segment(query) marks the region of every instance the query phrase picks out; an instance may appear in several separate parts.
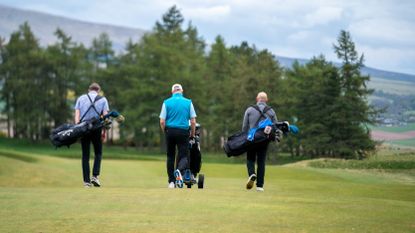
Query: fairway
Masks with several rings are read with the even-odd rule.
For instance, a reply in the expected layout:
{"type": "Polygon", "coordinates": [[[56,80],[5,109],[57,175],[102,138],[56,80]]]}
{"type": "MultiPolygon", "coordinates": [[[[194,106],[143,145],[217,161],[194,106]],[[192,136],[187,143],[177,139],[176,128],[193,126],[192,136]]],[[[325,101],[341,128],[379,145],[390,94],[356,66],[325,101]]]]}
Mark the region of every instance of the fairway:
{"type": "Polygon", "coordinates": [[[345,170],[315,169],[296,166],[267,166],[265,193],[244,190],[246,178],[245,166],[241,164],[224,164],[206,163],[202,169],[206,176],[205,189],[180,189],[170,190],[166,188],[165,163],[161,161],[119,160],[104,160],[101,179],[104,187],[87,189],[82,186],[80,160],[45,156],[30,156],[26,154],[22,157],[0,155],[0,232],[254,232],[415,232],[415,185],[413,177],[399,179],[394,176],[382,176],[370,173],[353,172],[345,170]]]}

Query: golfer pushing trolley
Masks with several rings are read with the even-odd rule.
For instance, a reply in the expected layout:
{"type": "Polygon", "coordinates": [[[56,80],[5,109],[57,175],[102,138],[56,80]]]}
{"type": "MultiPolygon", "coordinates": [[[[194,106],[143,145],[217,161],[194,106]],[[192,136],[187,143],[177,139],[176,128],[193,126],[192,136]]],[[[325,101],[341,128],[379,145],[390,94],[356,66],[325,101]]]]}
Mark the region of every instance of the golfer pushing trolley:
{"type": "Polygon", "coordinates": [[[191,100],[183,96],[183,87],[179,84],[174,84],[171,91],[172,96],[164,101],[161,109],[160,118],[160,126],[165,134],[167,150],[167,160],[166,164],[168,177],[168,188],[183,188],[185,183],[188,187],[195,181],[192,173],[190,170],[189,145],[190,142],[195,140],[196,128],[196,113],[191,100]],[[176,171],[175,168],[175,162],[176,146],[178,150],[176,171]],[[190,135],[189,132],[189,120],[190,122],[190,135]]]}

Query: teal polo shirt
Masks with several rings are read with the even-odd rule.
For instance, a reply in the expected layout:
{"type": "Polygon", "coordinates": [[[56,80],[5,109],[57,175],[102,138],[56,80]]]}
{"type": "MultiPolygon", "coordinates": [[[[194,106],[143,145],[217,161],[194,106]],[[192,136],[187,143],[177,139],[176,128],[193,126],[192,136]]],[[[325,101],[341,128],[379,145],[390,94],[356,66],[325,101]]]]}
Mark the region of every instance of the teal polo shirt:
{"type": "Polygon", "coordinates": [[[174,128],[188,130],[189,128],[189,120],[196,117],[196,113],[193,105],[191,100],[184,97],[182,93],[175,93],[170,98],[165,100],[163,103],[160,115],[159,117],[162,119],[165,119],[167,128],[174,128]]]}

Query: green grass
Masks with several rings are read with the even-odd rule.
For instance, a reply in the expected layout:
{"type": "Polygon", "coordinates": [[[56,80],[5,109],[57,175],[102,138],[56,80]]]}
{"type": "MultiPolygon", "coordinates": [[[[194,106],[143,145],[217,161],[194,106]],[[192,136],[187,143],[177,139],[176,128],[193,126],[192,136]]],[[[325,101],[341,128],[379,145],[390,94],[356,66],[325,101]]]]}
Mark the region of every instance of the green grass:
{"type": "MultiPolygon", "coordinates": [[[[324,169],[295,166],[267,166],[265,193],[245,190],[246,169],[244,164],[228,164],[204,163],[202,170],[206,177],[205,189],[181,189],[170,190],[166,188],[165,160],[104,160],[102,164],[102,188],[86,189],[82,187],[80,160],[48,156],[37,149],[34,153],[14,151],[5,155],[4,151],[0,151],[0,183],[0,232],[415,232],[415,176],[405,176],[401,174],[386,175],[375,172],[360,172],[338,169],[324,169]]],[[[77,154],[78,147],[68,150],[77,154]]],[[[26,149],[30,151],[30,145],[26,149]]]]}
{"type": "Polygon", "coordinates": [[[403,126],[383,127],[372,127],[372,130],[376,130],[388,132],[400,133],[405,132],[411,131],[415,130],[415,123],[410,123],[404,126],[403,126]]]}

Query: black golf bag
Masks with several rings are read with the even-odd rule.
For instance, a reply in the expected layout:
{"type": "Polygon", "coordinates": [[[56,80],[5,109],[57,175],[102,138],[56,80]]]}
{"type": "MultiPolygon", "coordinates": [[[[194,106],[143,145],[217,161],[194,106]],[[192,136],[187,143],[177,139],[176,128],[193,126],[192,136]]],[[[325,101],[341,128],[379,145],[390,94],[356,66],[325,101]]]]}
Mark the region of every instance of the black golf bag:
{"type": "Polygon", "coordinates": [[[228,157],[234,156],[238,156],[252,149],[262,146],[263,143],[271,141],[279,140],[279,131],[282,131],[284,133],[288,133],[290,129],[289,128],[289,123],[286,121],[282,122],[278,122],[270,126],[271,130],[268,134],[264,132],[264,129],[260,129],[256,131],[253,141],[247,140],[248,132],[239,132],[229,137],[227,141],[224,145],[223,148],[225,152],[228,157]]]}
{"type": "Polygon", "coordinates": [[[190,150],[189,148],[190,160],[190,169],[193,175],[195,176],[200,172],[201,168],[202,161],[200,147],[200,126],[198,123],[196,126],[196,129],[194,141],[189,144],[190,150]]]}
{"type": "Polygon", "coordinates": [[[115,118],[118,123],[124,122],[124,117],[117,112],[113,111],[100,118],[94,118],[90,120],[85,121],[78,124],[64,124],[52,130],[52,131],[49,137],[52,144],[56,147],[66,146],[68,147],[73,144],[79,139],[91,132],[99,129],[104,127],[109,128],[112,123],[112,119],[115,118]]]}
{"type": "MultiPolygon", "coordinates": [[[[191,188],[193,184],[197,184],[197,185],[199,189],[203,189],[204,187],[204,174],[199,174],[200,170],[201,170],[202,160],[200,148],[200,141],[201,129],[200,124],[196,124],[195,138],[189,141],[189,167],[188,171],[193,175],[193,178],[189,181],[191,182],[185,182],[187,188],[191,188]]],[[[186,177],[186,173],[185,171],[185,175],[186,177]]]]}
{"type": "Polygon", "coordinates": [[[99,129],[103,127],[103,123],[98,119],[93,119],[77,124],[64,124],[52,130],[52,132],[49,137],[52,144],[56,147],[66,146],[68,147],[73,144],[79,139],[90,132],[99,129]]]}

